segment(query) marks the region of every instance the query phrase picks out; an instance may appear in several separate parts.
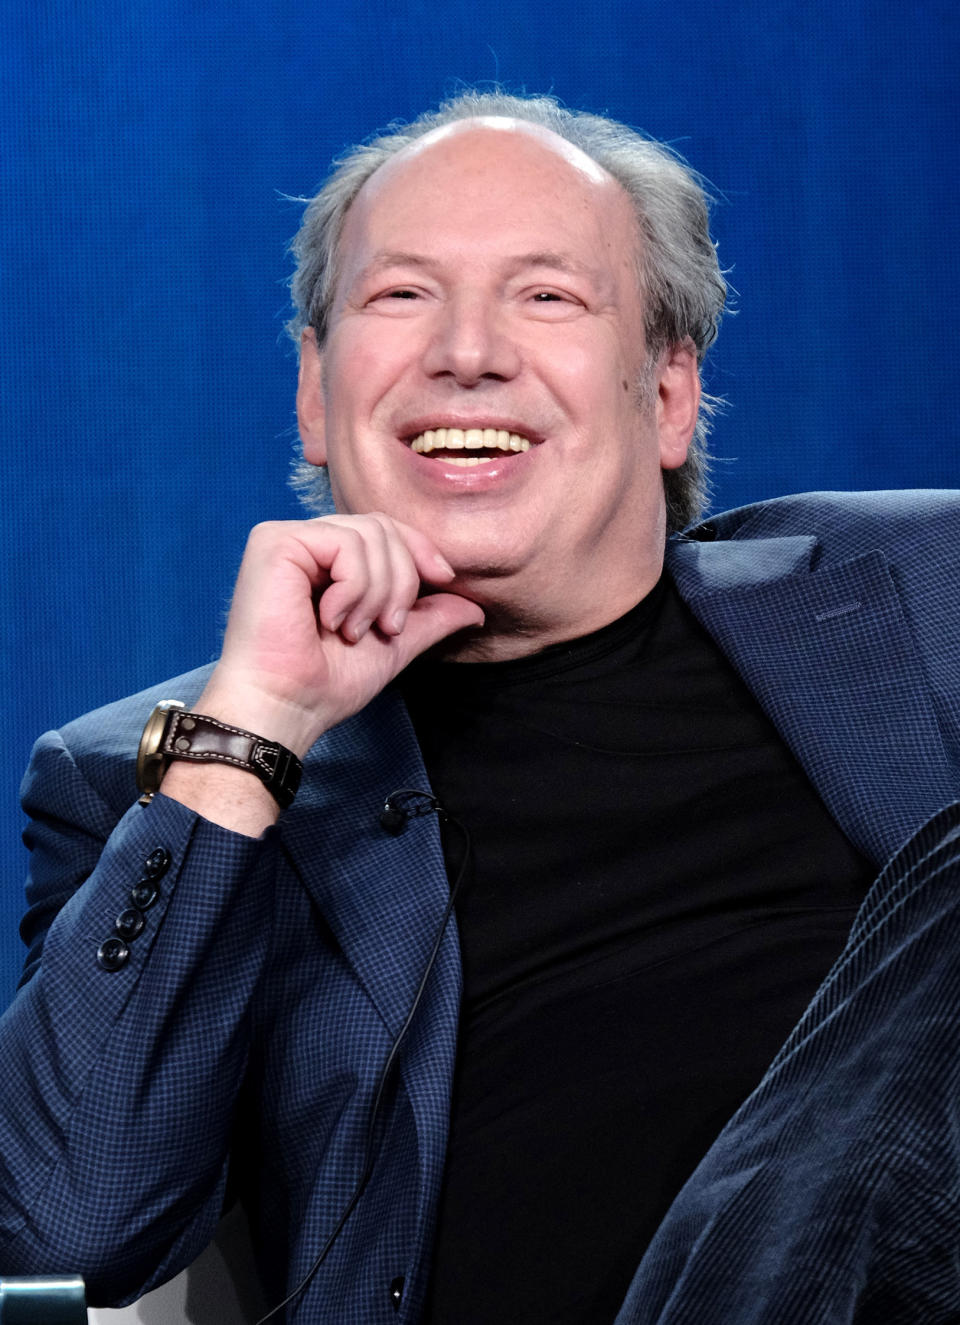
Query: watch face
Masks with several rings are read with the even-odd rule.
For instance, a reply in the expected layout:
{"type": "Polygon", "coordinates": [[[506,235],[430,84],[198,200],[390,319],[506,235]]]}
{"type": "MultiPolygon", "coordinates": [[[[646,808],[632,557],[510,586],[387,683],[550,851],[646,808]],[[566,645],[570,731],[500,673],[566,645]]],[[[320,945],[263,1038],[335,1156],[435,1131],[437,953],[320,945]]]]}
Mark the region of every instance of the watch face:
{"type": "Polygon", "coordinates": [[[136,776],[138,790],[142,793],[152,793],[158,790],[165,770],[166,756],[159,750],[171,710],[182,710],[185,706],[183,702],[174,700],[164,700],[157,704],[146,723],[140,742],[137,758],[136,776]]]}

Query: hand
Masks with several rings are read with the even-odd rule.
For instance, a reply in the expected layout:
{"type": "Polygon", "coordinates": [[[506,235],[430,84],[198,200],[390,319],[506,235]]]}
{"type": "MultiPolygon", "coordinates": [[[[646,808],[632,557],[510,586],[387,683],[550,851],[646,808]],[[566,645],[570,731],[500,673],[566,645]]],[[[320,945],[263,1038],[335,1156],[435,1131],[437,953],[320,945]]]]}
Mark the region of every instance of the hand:
{"type": "Polygon", "coordinates": [[[265,523],[252,530],[239,572],[220,661],[196,709],[283,743],[302,756],[322,732],[361,709],[417,655],[455,631],[483,624],[483,612],[475,603],[452,593],[420,595],[422,586],[441,589],[455,574],[426,535],[382,514],[357,516],[336,515],[313,520],[265,523]]]}

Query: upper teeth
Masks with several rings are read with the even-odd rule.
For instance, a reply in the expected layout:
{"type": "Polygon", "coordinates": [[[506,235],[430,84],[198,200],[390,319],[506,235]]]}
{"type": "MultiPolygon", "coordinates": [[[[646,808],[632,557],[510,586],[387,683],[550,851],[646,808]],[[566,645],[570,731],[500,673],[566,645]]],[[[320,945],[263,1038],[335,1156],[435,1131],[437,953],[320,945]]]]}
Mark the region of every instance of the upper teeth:
{"type": "Polygon", "coordinates": [[[491,448],[503,451],[526,452],[532,443],[524,436],[501,429],[488,428],[480,429],[439,428],[426,430],[411,441],[412,451],[423,454],[436,450],[474,449],[491,448]]]}

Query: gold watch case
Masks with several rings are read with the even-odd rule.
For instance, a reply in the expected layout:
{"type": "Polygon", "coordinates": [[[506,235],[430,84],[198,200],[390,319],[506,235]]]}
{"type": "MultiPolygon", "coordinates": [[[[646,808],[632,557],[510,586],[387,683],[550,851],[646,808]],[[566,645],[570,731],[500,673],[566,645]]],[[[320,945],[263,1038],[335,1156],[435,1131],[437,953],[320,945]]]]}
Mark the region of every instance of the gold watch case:
{"type": "Polygon", "coordinates": [[[136,774],[137,787],[141,794],[141,803],[147,804],[160,786],[165,770],[167,757],[159,750],[171,710],[182,710],[187,706],[180,700],[163,700],[156,705],[147,721],[142,734],[137,755],[136,774]]]}

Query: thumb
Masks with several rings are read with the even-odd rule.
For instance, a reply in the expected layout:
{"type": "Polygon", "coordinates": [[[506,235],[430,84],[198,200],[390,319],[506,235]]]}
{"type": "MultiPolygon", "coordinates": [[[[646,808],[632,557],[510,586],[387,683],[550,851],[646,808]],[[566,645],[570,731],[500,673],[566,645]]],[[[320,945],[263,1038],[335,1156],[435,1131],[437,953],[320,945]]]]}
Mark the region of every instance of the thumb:
{"type": "Polygon", "coordinates": [[[475,603],[456,594],[444,593],[434,593],[418,599],[413,606],[398,640],[408,652],[407,662],[453,633],[471,626],[483,626],[485,618],[482,609],[475,603]]]}

